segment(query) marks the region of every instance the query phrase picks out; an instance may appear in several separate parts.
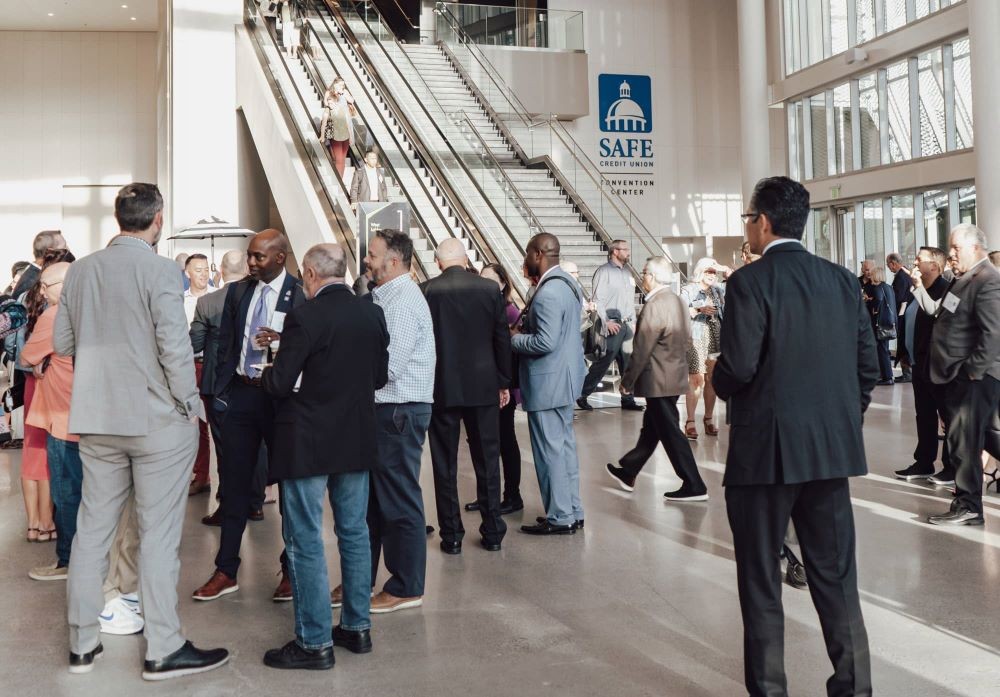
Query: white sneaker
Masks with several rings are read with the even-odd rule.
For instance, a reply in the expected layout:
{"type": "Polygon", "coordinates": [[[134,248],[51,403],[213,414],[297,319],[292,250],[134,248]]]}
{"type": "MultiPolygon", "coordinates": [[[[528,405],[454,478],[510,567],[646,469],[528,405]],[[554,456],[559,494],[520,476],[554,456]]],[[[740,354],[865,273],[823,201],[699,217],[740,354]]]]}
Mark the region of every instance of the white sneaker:
{"type": "Polygon", "coordinates": [[[120,595],[120,599],[127,604],[127,606],[135,612],[141,615],[142,611],[139,598],[138,593],[128,593],[120,595]]]}
{"type": "Polygon", "coordinates": [[[119,596],[107,602],[99,617],[100,631],[104,633],[118,635],[129,635],[141,632],[144,626],[144,619],[119,596]]]}

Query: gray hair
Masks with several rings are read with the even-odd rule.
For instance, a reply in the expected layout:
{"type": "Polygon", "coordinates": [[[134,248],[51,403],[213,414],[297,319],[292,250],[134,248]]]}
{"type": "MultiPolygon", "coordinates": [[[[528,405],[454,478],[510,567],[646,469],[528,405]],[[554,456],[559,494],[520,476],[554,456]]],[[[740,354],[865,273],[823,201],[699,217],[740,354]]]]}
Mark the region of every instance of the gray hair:
{"type": "Polygon", "coordinates": [[[464,244],[458,238],[447,238],[438,245],[435,251],[435,255],[436,259],[442,262],[448,262],[462,260],[468,260],[468,256],[464,244]]]}
{"type": "Polygon", "coordinates": [[[972,244],[979,247],[985,251],[988,244],[985,232],[976,226],[968,223],[962,223],[953,228],[951,233],[960,242],[966,244],[972,244]]]}
{"type": "Polygon", "coordinates": [[[303,267],[312,269],[319,279],[342,279],[346,276],[347,264],[345,252],[339,244],[328,243],[315,245],[308,250],[303,258],[303,267]]]}
{"type": "Polygon", "coordinates": [[[886,259],[886,263],[893,263],[901,265],[904,263],[900,254],[894,252],[887,255],[886,259]]]}
{"type": "Polygon", "coordinates": [[[35,260],[42,259],[47,251],[52,248],[55,243],[56,238],[62,236],[61,230],[46,230],[38,233],[33,240],[33,252],[35,260]]]}
{"type": "Polygon", "coordinates": [[[673,269],[671,264],[664,256],[654,256],[647,259],[645,265],[645,269],[654,280],[659,284],[666,285],[672,282],[673,278],[673,269]]]}

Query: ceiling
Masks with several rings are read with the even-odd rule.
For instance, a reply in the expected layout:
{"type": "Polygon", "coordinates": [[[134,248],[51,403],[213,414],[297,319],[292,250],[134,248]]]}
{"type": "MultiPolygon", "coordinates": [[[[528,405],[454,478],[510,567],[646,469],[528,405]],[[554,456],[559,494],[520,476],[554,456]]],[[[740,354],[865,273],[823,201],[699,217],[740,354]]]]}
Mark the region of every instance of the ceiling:
{"type": "Polygon", "coordinates": [[[156,31],[158,27],[157,0],[0,0],[4,10],[0,14],[0,30],[81,31],[156,31]]]}

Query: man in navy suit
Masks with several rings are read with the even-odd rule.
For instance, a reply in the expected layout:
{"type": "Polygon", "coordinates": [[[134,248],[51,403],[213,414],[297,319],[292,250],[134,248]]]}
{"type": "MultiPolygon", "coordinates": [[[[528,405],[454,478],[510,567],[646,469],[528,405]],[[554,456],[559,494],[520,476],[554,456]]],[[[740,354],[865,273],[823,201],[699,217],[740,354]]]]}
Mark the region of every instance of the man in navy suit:
{"type": "Polygon", "coordinates": [[[521,356],[520,383],[524,409],[528,414],[532,451],[546,515],[535,524],[521,526],[524,533],[537,535],[572,534],[584,525],[584,514],[579,492],[579,467],[573,423],[573,405],[581,393],[586,372],[579,332],[582,301],[577,282],[559,267],[560,244],[557,238],[546,232],[533,237],[526,248],[525,267],[528,275],[539,280],[527,310],[522,331],[513,330],[512,349],[521,356]]]}
{"type": "MultiPolygon", "coordinates": [[[[225,413],[222,422],[223,458],[221,509],[222,513],[220,546],[215,561],[216,570],[208,582],[194,592],[193,599],[207,601],[238,590],[237,573],[240,563],[239,552],[253,493],[253,477],[262,441],[272,451],[275,414],[275,404],[261,387],[261,373],[267,358],[267,346],[279,340],[286,314],[305,301],[300,283],[285,271],[285,262],[289,251],[287,238],[278,230],[268,229],[252,237],[247,253],[249,277],[228,285],[220,328],[215,388],[214,409],[225,413]]],[[[281,582],[274,596],[274,600],[291,600],[290,586],[283,562],[281,582]]]]}
{"type": "Polygon", "coordinates": [[[734,272],[727,284],[727,305],[722,331],[722,354],[712,377],[717,396],[727,401],[731,431],[724,482],[728,515],[732,531],[744,632],[745,685],[751,697],[776,697],[788,695],[784,664],[784,631],[779,553],[791,518],[800,541],[809,578],[809,589],[820,620],[834,674],[826,683],[829,697],[868,697],[872,694],[869,647],[858,592],[854,525],[848,477],[867,474],[862,428],[863,417],[879,374],[872,326],[855,278],[845,269],[809,253],[800,242],[810,210],[808,193],[802,185],[783,176],[759,181],[743,217],[751,251],[763,258],[734,272]],[[823,350],[823,361],[816,361],[816,350],[823,350]]]}

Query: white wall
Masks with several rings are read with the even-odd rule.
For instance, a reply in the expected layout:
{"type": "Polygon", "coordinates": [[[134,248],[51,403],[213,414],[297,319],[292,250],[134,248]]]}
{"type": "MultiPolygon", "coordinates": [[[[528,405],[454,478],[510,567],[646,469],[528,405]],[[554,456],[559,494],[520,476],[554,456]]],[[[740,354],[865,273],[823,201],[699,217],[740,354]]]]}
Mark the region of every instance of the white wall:
{"type": "MultiPolygon", "coordinates": [[[[601,167],[614,179],[634,179],[645,193],[623,196],[649,229],[666,237],[690,237],[743,234],[738,215],[741,211],[739,93],[736,0],[567,0],[549,0],[550,9],[583,10],[590,77],[590,114],[568,125],[594,162],[600,164],[599,141],[604,134],[599,129],[598,74],[607,73],[649,75],[652,79],[654,168],[651,176],[629,176],[601,167]]],[[[669,246],[679,262],[687,254],[700,254],[698,239],[669,246]]]]}
{"type": "MultiPolygon", "coordinates": [[[[125,184],[134,180],[156,182],[156,34],[151,32],[0,32],[0,265],[4,285],[12,262],[31,257],[31,240],[40,229],[63,229],[64,201],[68,215],[74,215],[73,201],[81,201],[80,190],[64,191],[64,187],[125,184]]],[[[86,254],[116,231],[112,210],[106,219],[94,220],[91,206],[82,206],[78,216],[65,227],[74,230],[67,242],[76,255],[86,254]]]]}

